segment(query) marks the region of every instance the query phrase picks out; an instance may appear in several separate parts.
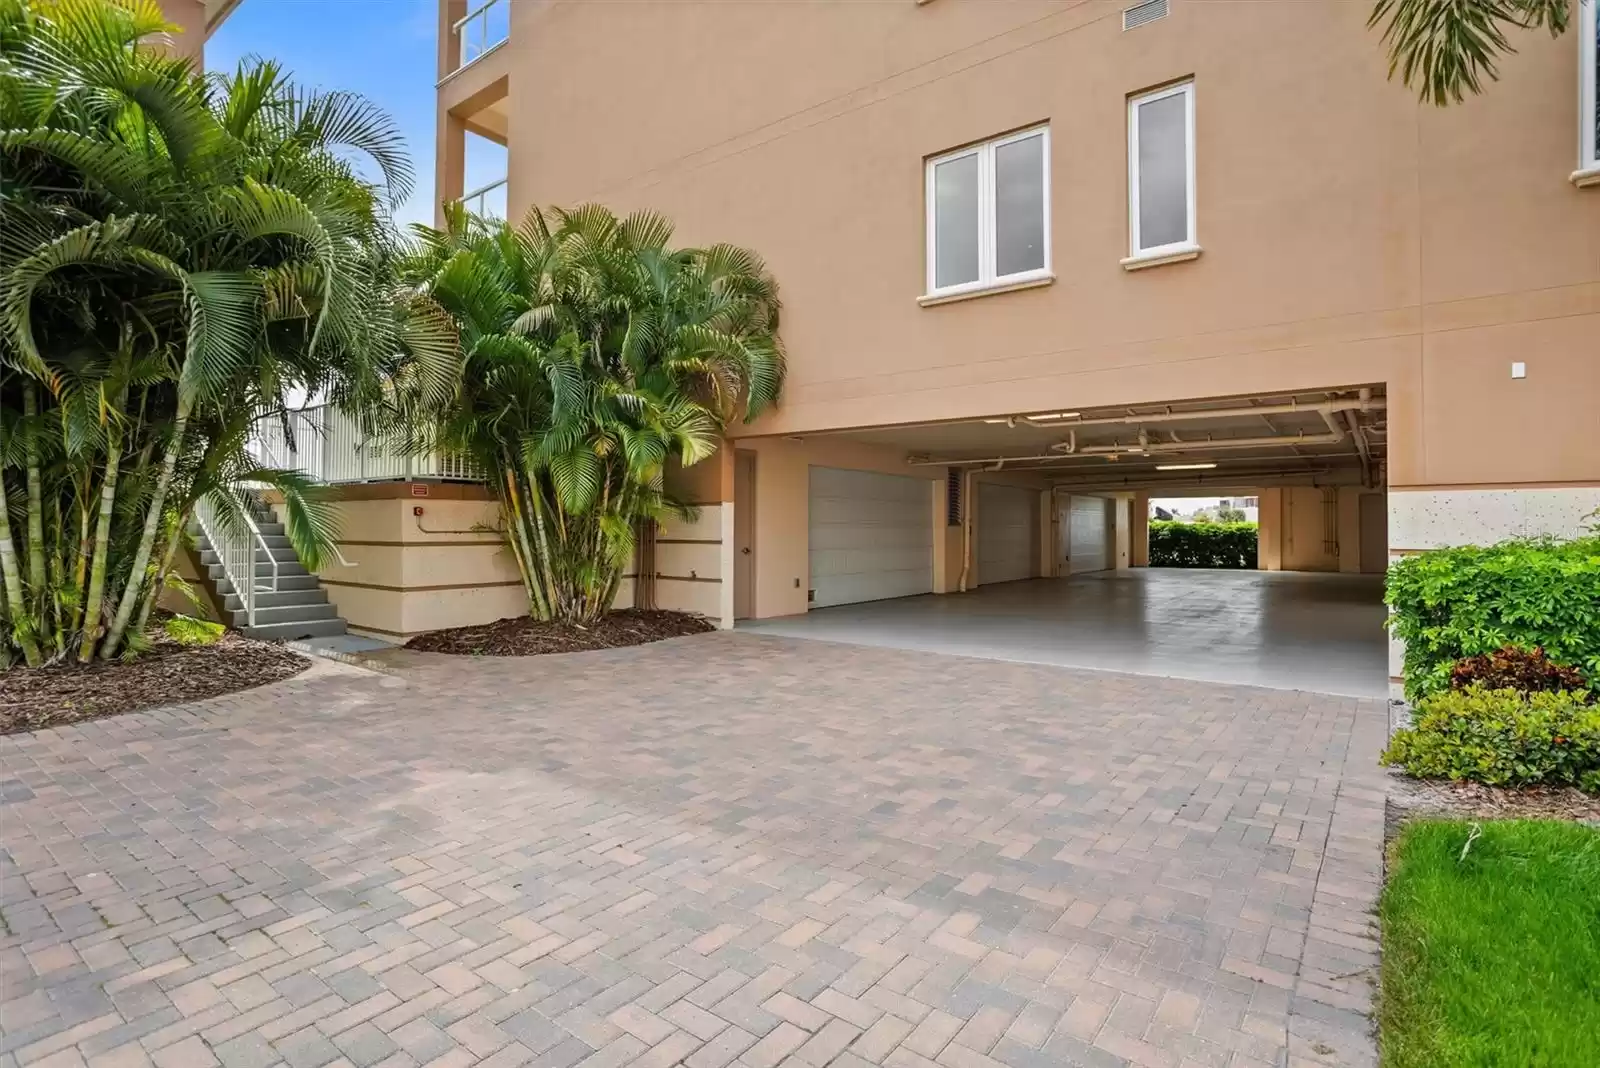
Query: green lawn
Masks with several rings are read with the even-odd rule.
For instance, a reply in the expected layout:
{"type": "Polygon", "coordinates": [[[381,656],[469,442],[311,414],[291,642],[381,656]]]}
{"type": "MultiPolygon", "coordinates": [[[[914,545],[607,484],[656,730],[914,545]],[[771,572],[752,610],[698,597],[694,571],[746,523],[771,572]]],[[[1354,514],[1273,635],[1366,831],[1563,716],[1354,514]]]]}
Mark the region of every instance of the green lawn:
{"type": "Polygon", "coordinates": [[[1381,905],[1383,957],[1379,1017],[1383,1068],[1594,1068],[1600,1064],[1600,830],[1574,824],[1545,821],[1486,821],[1462,860],[1472,823],[1418,821],[1397,840],[1381,905]]]}

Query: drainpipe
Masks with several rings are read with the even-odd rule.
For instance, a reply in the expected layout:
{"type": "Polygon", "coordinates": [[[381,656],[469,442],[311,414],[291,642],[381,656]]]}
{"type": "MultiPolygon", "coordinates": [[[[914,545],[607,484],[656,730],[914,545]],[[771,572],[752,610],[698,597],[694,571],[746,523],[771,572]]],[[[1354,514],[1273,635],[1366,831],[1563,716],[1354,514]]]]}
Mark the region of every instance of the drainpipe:
{"type": "MultiPolygon", "coordinates": [[[[963,506],[963,525],[962,567],[958,583],[958,592],[967,593],[971,564],[971,558],[973,538],[972,521],[976,468],[969,467],[964,473],[963,506]]],[[[982,470],[994,472],[1000,470],[1006,461],[1002,458],[982,470]]]]}
{"type": "Polygon", "coordinates": [[[970,570],[972,538],[972,491],[975,481],[975,468],[967,468],[962,475],[963,482],[962,497],[962,564],[958,582],[958,593],[966,593],[970,570]]]}

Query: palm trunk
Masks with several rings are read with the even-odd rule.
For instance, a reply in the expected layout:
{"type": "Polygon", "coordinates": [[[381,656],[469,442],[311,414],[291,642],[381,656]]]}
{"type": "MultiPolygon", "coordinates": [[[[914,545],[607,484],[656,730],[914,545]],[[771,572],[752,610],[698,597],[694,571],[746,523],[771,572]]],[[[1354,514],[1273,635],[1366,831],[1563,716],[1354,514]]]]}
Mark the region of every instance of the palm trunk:
{"type": "Polygon", "coordinates": [[[102,658],[109,659],[120,645],[146,584],[145,575],[160,526],[167,493],[173,478],[193,401],[192,392],[184,390],[180,383],[180,397],[171,439],[166,450],[161,471],[148,509],[143,530],[110,632],[100,652],[102,658]]]}
{"type": "Polygon", "coordinates": [[[551,619],[565,618],[565,607],[558,595],[544,512],[542,489],[539,485],[537,475],[532,473],[528,480],[528,496],[532,506],[535,541],[542,579],[546,587],[546,596],[551,619]]]}
{"type": "Polygon", "coordinates": [[[508,497],[508,524],[513,552],[518,564],[534,616],[541,620],[547,620],[551,614],[542,589],[534,576],[532,554],[527,537],[527,517],[521,504],[516,482],[516,469],[508,465],[504,470],[508,497]]]}
{"type": "MultiPolygon", "coordinates": [[[[602,592],[602,600],[601,615],[609,611],[614,604],[627,563],[615,564],[608,555],[608,571],[605,585],[602,592]]],[[[624,473],[624,482],[619,491],[617,510],[618,516],[626,519],[629,506],[628,480],[624,473]]],[[[637,540],[635,546],[630,558],[637,558],[637,540]]],[[[629,524],[636,530],[638,524],[629,524]]],[[[636,575],[636,588],[638,579],[636,575]]]]}
{"type": "Polygon", "coordinates": [[[118,471],[120,465],[122,438],[120,430],[114,422],[107,432],[107,458],[101,491],[88,593],[85,601],[83,625],[78,658],[81,664],[92,661],[102,628],[101,618],[110,549],[110,529],[113,517],[118,471]]]}
{"type": "Polygon", "coordinates": [[[31,667],[37,667],[42,661],[40,650],[31,632],[24,601],[19,564],[12,535],[3,471],[0,469],[0,568],[3,572],[7,611],[26,663],[31,667]]]}
{"type": "Polygon", "coordinates": [[[67,628],[70,634],[78,632],[82,624],[86,594],[86,586],[93,547],[91,528],[93,511],[91,507],[93,479],[92,468],[85,464],[83,474],[84,478],[81,488],[74,486],[79,508],[79,536],[78,551],[74,564],[73,588],[75,592],[74,603],[70,624],[67,628]]]}
{"type": "Polygon", "coordinates": [[[603,616],[609,606],[604,599],[605,592],[609,585],[609,571],[611,567],[611,558],[604,520],[610,504],[611,481],[608,477],[603,479],[601,497],[598,510],[594,515],[595,531],[594,558],[605,570],[587,583],[584,592],[583,616],[586,622],[591,622],[603,616]]]}
{"type": "Polygon", "coordinates": [[[46,573],[41,480],[37,442],[37,428],[33,425],[39,412],[36,388],[32,382],[25,382],[24,387],[24,413],[27,424],[25,431],[27,510],[27,527],[30,593],[43,625],[44,619],[44,602],[48,592],[48,582],[46,573]]]}
{"type": "Polygon", "coordinates": [[[164,588],[166,576],[170,573],[193,505],[181,509],[162,555],[160,564],[147,594],[142,602],[137,620],[133,630],[133,634],[141,634],[145,632],[151,612],[164,588]]]}
{"type": "Polygon", "coordinates": [[[62,595],[66,587],[66,578],[69,567],[68,561],[69,543],[66,534],[65,510],[61,498],[61,493],[52,494],[54,522],[50,543],[53,547],[49,561],[51,631],[57,657],[65,655],[68,618],[67,608],[62,595]]]}

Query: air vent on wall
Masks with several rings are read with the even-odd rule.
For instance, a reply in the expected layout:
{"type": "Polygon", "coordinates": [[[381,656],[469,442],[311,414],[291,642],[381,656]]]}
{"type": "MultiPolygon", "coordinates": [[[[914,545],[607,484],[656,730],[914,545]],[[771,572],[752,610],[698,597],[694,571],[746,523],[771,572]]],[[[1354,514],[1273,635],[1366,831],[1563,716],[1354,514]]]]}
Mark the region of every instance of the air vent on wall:
{"type": "Polygon", "coordinates": [[[963,511],[962,490],[963,473],[960,468],[950,467],[947,471],[947,526],[956,527],[962,524],[963,511]]]}
{"type": "Polygon", "coordinates": [[[1143,0],[1123,10],[1123,30],[1128,30],[1139,27],[1166,16],[1168,12],[1169,0],[1143,0]]]}

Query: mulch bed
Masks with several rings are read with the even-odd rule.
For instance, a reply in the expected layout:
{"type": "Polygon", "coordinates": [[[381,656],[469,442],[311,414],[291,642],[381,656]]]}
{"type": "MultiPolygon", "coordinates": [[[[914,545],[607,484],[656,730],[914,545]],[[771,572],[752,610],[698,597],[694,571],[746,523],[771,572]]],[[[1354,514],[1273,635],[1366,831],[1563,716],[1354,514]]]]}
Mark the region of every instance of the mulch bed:
{"type": "Polygon", "coordinates": [[[406,649],[461,655],[520,656],[588,651],[639,645],[674,637],[715,631],[715,625],[701,616],[665,610],[625,609],[612,612],[589,626],[537,621],[529,617],[506,618],[491,624],[440,630],[418,635],[406,643],[406,649]]]}
{"type": "Polygon", "coordinates": [[[168,639],[152,627],[153,648],[133,661],[97,661],[82,667],[76,661],[35,669],[17,666],[0,673],[0,734],[25,732],[163,706],[180,704],[248,689],[294,676],[311,664],[310,659],[277,645],[250,640],[230,632],[210,646],[184,646],[168,639]]]}
{"type": "Polygon", "coordinates": [[[1418,780],[1392,772],[1387,807],[1388,837],[1392,838],[1405,821],[1416,818],[1471,819],[1552,819],[1600,824],[1600,795],[1586,794],[1574,788],[1534,786],[1514,788],[1493,787],[1471,782],[1418,780]]]}

